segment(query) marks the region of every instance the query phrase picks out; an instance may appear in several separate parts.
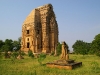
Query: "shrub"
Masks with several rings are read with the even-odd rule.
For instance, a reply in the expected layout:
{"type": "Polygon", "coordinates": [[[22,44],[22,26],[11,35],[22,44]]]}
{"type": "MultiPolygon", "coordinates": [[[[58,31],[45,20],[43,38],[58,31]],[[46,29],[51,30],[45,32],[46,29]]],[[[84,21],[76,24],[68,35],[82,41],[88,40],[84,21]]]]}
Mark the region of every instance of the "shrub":
{"type": "Polygon", "coordinates": [[[33,53],[30,49],[28,52],[28,56],[30,57],[34,57],[33,53]]]}
{"type": "Polygon", "coordinates": [[[5,50],[4,54],[5,58],[10,58],[10,53],[9,55],[8,51],[5,50]]]}
{"type": "Polygon", "coordinates": [[[21,50],[21,55],[24,56],[26,54],[22,51],[21,50]]]}
{"type": "Polygon", "coordinates": [[[18,54],[19,53],[14,51],[12,54],[12,56],[15,60],[17,58],[18,54]]]}

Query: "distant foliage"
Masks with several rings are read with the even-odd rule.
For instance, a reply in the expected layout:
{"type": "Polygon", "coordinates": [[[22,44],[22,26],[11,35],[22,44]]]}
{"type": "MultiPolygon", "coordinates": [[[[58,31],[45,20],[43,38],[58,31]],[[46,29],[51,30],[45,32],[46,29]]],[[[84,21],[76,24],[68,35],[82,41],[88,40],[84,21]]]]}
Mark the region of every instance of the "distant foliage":
{"type": "Polygon", "coordinates": [[[92,54],[97,54],[95,55],[100,56],[100,34],[98,34],[98,36],[97,34],[92,42],[90,52],[92,54]]]}
{"type": "Polygon", "coordinates": [[[8,46],[8,50],[11,51],[13,50],[13,40],[10,39],[6,39],[5,41],[5,45],[8,46]]]}
{"type": "Polygon", "coordinates": [[[74,53],[79,54],[85,55],[88,54],[94,54],[100,57],[100,34],[99,34],[95,36],[93,41],[91,42],[93,43],[88,43],[81,40],[77,40],[73,45],[72,47],[74,52],[74,53]]]}
{"type": "Polygon", "coordinates": [[[1,39],[0,42],[0,51],[2,51],[2,47],[4,44],[4,43],[1,39]]]}
{"type": "Polygon", "coordinates": [[[73,47],[73,49],[74,53],[79,54],[85,55],[88,54],[89,51],[91,46],[91,43],[88,43],[81,40],[77,40],[72,47],[73,47]]]}
{"type": "Polygon", "coordinates": [[[12,51],[16,48],[16,52],[17,51],[20,49],[21,45],[21,37],[19,37],[18,40],[6,39],[5,40],[5,41],[0,40],[0,51],[4,52],[5,50],[12,51]],[[6,46],[6,50],[5,48],[6,46]]]}

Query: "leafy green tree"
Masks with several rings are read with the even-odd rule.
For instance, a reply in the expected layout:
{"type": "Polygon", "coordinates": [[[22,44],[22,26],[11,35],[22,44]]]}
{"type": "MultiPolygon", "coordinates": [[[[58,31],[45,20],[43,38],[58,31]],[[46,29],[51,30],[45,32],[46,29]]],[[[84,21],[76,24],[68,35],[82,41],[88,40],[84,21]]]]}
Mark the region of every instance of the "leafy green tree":
{"type": "Polygon", "coordinates": [[[77,40],[72,47],[74,52],[77,54],[82,54],[83,55],[88,54],[89,51],[91,46],[91,43],[87,43],[82,41],[83,40],[77,40]]]}
{"type": "Polygon", "coordinates": [[[4,44],[4,43],[1,39],[0,42],[0,49],[4,44]]]}
{"type": "Polygon", "coordinates": [[[20,45],[18,41],[13,41],[13,49],[18,51],[20,49],[20,45]]]}
{"type": "Polygon", "coordinates": [[[98,34],[98,36],[97,34],[92,42],[91,46],[90,53],[95,54],[98,56],[100,56],[100,34],[98,34]]]}
{"type": "Polygon", "coordinates": [[[10,47],[7,48],[9,49],[8,50],[12,51],[13,49],[13,40],[9,39],[6,39],[5,41],[5,45],[10,47]]]}
{"type": "Polygon", "coordinates": [[[3,51],[4,51],[5,47],[6,49],[6,50],[13,51],[13,49],[17,48],[16,49],[16,50],[20,50],[21,44],[21,38],[20,36],[16,42],[16,40],[14,41],[11,39],[7,39],[3,42],[4,41],[0,40],[0,50],[3,51]],[[7,48],[8,48],[9,49],[7,49],[7,48]]]}
{"type": "Polygon", "coordinates": [[[2,51],[2,47],[4,44],[4,43],[1,39],[0,42],[0,51],[2,51]]]}
{"type": "Polygon", "coordinates": [[[21,46],[21,37],[19,37],[18,40],[14,40],[13,43],[13,49],[17,51],[20,50],[21,46]]]}
{"type": "Polygon", "coordinates": [[[1,48],[2,51],[9,51],[10,46],[6,45],[3,45],[1,48]]]}
{"type": "Polygon", "coordinates": [[[80,49],[82,49],[82,45],[83,41],[79,40],[77,40],[73,45],[72,47],[74,52],[74,53],[79,54],[80,53],[80,49]]]}
{"type": "Polygon", "coordinates": [[[4,50],[4,54],[5,58],[10,58],[10,54],[9,56],[8,51],[10,47],[7,45],[3,45],[1,49],[2,49],[3,52],[4,50]]]}
{"type": "Polygon", "coordinates": [[[12,56],[15,60],[17,58],[18,54],[18,52],[14,51],[12,52],[12,56]]]}

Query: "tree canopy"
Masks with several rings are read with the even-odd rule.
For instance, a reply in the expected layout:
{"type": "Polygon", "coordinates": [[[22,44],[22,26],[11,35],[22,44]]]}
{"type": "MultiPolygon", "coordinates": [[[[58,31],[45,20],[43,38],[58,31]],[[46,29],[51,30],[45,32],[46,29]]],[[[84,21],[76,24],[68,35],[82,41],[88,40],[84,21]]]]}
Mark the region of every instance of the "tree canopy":
{"type": "Polygon", "coordinates": [[[81,40],[77,40],[73,45],[72,47],[74,52],[77,54],[84,54],[82,55],[89,54],[95,54],[99,56],[100,56],[100,34],[99,34],[95,36],[93,41],[91,42],[93,43],[88,43],[81,40]]]}
{"type": "Polygon", "coordinates": [[[77,40],[73,45],[72,47],[74,52],[77,54],[82,54],[83,55],[88,54],[90,48],[90,44],[92,43],[88,43],[81,40],[77,40]]]}
{"type": "Polygon", "coordinates": [[[92,42],[91,46],[90,53],[99,55],[100,57],[100,34],[99,34],[95,36],[93,41],[92,42]]]}
{"type": "Polygon", "coordinates": [[[5,40],[5,41],[0,40],[0,51],[13,51],[16,47],[16,50],[19,50],[21,46],[20,41],[21,43],[21,37],[19,37],[18,40],[6,39],[5,40]]]}

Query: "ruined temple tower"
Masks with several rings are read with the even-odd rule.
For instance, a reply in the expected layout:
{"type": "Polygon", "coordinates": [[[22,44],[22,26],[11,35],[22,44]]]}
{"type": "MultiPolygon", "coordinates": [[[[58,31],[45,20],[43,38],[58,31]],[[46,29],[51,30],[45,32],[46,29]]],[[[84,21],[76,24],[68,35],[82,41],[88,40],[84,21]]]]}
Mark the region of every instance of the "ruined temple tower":
{"type": "Polygon", "coordinates": [[[33,10],[31,12],[27,17],[24,22],[22,26],[22,33],[21,46],[21,50],[27,52],[28,50],[32,50],[34,54],[35,53],[39,53],[43,52],[46,53],[50,53],[54,51],[55,51],[56,45],[57,47],[58,39],[58,25],[56,19],[55,14],[53,10],[53,6],[50,4],[46,4],[48,5],[39,6],[41,7],[36,8],[33,10]]]}

